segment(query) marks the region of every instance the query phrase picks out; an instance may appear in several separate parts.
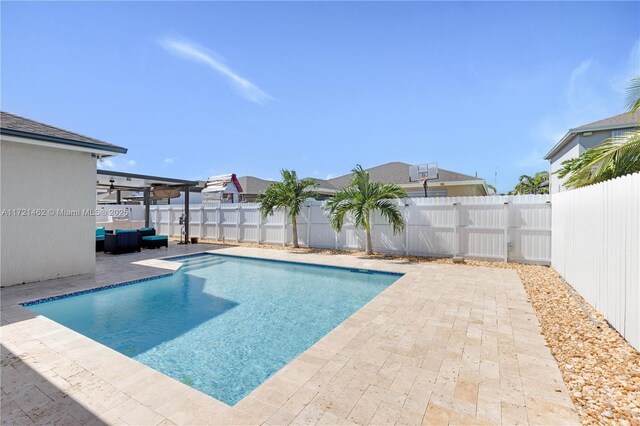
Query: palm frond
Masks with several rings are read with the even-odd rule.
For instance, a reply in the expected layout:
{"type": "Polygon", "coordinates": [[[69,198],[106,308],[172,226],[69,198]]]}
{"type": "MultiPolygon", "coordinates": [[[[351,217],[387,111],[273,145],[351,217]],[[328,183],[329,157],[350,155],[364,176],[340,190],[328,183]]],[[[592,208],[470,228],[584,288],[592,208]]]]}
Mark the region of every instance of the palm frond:
{"type": "Polygon", "coordinates": [[[630,83],[626,90],[627,92],[627,103],[629,112],[633,113],[640,108],[640,77],[632,78],[630,83]]]}
{"type": "Polygon", "coordinates": [[[390,222],[395,232],[400,232],[404,226],[404,221],[402,215],[396,205],[389,200],[408,197],[406,192],[396,184],[386,184],[379,182],[372,182],[368,173],[358,164],[352,171],[351,185],[342,189],[332,198],[326,202],[325,207],[328,213],[331,225],[338,233],[342,228],[346,214],[350,214],[356,227],[369,231],[371,214],[377,210],[390,222]]]}
{"type": "Polygon", "coordinates": [[[609,139],[602,144],[587,151],[581,155],[588,154],[589,161],[581,163],[581,167],[573,172],[564,185],[568,188],[576,188],[600,182],[628,174],[640,171],[640,131],[636,130],[609,139]]]}
{"type": "Polygon", "coordinates": [[[396,234],[400,232],[404,229],[404,219],[400,210],[397,204],[392,201],[388,199],[384,199],[376,201],[375,205],[375,209],[387,220],[392,227],[393,233],[396,234]]]}
{"type": "Polygon", "coordinates": [[[348,187],[338,192],[334,197],[333,197],[326,202],[325,207],[328,213],[329,221],[332,227],[338,232],[342,229],[347,214],[358,209],[361,204],[355,195],[352,187],[348,187]]]}
{"type": "Polygon", "coordinates": [[[296,170],[281,169],[282,180],[269,185],[265,191],[256,198],[260,204],[260,212],[263,217],[273,214],[274,210],[278,208],[286,208],[289,216],[293,218],[299,215],[306,199],[311,198],[316,198],[318,193],[308,188],[316,188],[318,185],[313,179],[309,178],[298,180],[296,170]]]}
{"type": "Polygon", "coordinates": [[[541,194],[548,193],[548,189],[549,173],[545,171],[541,171],[534,174],[534,176],[524,175],[520,176],[519,181],[515,188],[515,193],[519,195],[528,194],[541,194]]]}

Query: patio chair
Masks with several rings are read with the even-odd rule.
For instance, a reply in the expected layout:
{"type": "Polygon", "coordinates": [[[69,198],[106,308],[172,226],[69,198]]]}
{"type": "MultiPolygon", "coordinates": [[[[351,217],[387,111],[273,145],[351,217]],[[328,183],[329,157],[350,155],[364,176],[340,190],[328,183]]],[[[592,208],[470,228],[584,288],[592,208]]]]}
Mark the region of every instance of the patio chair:
{"type": "Polygon", "coordinates": [[[145,228],[142,228],[138,229],[139,234],[140,232],[141,237],[150,236],[154,236],[156,235],[156,231],[155,228],[149,227],[145,228]]]}
{"type": "Polygon", "coordinates": [[[119,254],[122,253],[136,251],[141,252],[141,238],[140,233],[136,230],[115,230],[114,234],[106,234],[105,236],[104,249],[105,253],[119,254]]]}
{"type": "Polygon", "coordinates": [[[96,230],[96,252],[105,250],[104,249],[105,236],[106,234],[105,227],[97,227],[96,230]]]}

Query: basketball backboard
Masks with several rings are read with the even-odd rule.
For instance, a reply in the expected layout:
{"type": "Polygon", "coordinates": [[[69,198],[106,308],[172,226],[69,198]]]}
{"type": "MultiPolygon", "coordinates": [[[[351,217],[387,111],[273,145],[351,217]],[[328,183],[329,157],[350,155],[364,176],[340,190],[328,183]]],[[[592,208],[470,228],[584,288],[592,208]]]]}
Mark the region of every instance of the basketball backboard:
{"type": "Polygon", "coordinates": [[[413,182],[421,182],[427,180],[432,180],[438,178],[438,168],[437,163],[429,163],[427,164],[413,165],[409,167],[410,181],[413,182]]]}

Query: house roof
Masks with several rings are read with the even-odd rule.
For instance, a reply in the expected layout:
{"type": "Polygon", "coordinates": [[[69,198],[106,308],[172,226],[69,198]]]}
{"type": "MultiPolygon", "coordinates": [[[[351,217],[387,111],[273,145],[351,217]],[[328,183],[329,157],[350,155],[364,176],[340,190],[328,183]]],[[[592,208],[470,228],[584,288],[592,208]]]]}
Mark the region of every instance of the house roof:
{"type": "MultiPolygon", "coordinates": [[[[409,181],[409,170],[410,164],[399,162],[391,162],[367,169],[372,180],[398,184],[400,185],[414,183],[409,181]]],[[[243,176],[238,178],[243,188],[245,194],[261,194],[272,182],[272,181],[250,176],[243,176]]],[[[440,168],[439,171],[439,178],[428,181],[433,183],[444,182],[457,182],[478,181],[478,184],[485,184],[484,179],[440,168]]],[[[321,192],[325,190],[333,192],[350,185],[352,173],[349,174],[326,180],[323,179],[313,178],[319,185],[317,189],[321,192]]]]}
{"type": "Polygon", "coordinates": [[[229,183],[233,183],[238,193],[243,193],[243,188],[235,174],[224,174],[226,175],[213,176],[209,177],[206,183],[205,187],[202,191],[203,193],[214,192],[223,192],[226,190],[229,183]]]}
{"type": "Polygon", "coordinates": [[[0,111],[0,133],[7,135],[14,136],[67,145],[96,149],[116,153],[126,153],[127,149],[122,147],[66,130],[9,113],[0,111]]]}
{"type": "Polygon", "coordinates": [[[557,144],[545,155],[544,159],[548,160],[565,146],[579,133],[591,131],[610,130],[632,127],[638,126],[640,122],[640,109],[635,111],[633,114],[628,112],[573,128],[569,130],[557,144]]]}
{"type": "Polygon", "coordinates": [[[582,132],[592,130],[601,130],[621,128],[637,126],[640,121],[640,109],[634,112],[633,114],[628,112],[580,126],[570,130],[577,132],[582,132]]]}
{"type": "Polygon", "coordinates": [[[310,178],[313,179],[318,185],[318,189],[338,190],[337,189],[332,183],[327,180],[316,178],[310,178]]]}
{"type": "Polygon", "coordinates": [[[273,181],[266,180],[251,176],[243,176],[238,178],[238,180],[243,189],[243,194],[259,194],[263,192],[273,181]]]}
{"type": "MultiPolygon", "coordinates": [[[[244,194],[259,194],[265,191],[266,189],[273,181],[269,180],[262,179],[252,176],[243,176],[238,178],[238,180],[244,190],[244,194]]],[[[321,179],[315,178],[311,178],[319,185],[317,190],[325,190],[334,191],[337,189],[329,181],[321,179]]]]}
{"type": "MultiPolygon", "coordinates": [[[[409,174],[409,170],[410,164],[399,162],[390,162],[381,165],[366,169],[370,176],[371,180],[391,183],[395,183],[400,185],[414,183],[410,181],[409,174]]],[[[445,182],[457,182],[474,180],[483,181],[483,179],[476,177],[440,168],[438,169],[438,179],[429,180],[430,183],[445,182]]],[[[350,185],[352,173],[350,173],[329,180],[329,182],[337,188],[342,188],[350,185]]]]}
{"type": "Polygon", "coordinates": [[[150,187],[161,186],[182,186],[197,187],[199,183],[195,181],[138,174],[109,170],[98,169],[96,186],[99,188],[108,188],[113,185],[114,189],[129,190],[138,190],[150,187]]]}

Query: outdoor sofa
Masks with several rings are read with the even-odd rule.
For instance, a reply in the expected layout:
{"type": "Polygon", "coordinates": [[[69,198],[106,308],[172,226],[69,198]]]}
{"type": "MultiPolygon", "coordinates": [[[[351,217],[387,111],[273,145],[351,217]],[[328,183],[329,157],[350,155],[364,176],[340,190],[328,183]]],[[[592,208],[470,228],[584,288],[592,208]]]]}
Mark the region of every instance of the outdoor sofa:
{"type": "Polygon", "coordinates": [[[104,248],[104,252],[107,253],[117,254],[136,251],[141,252],[141,234],[136,230],[115,230],[113,234],[105,233],[104,248]]]}

